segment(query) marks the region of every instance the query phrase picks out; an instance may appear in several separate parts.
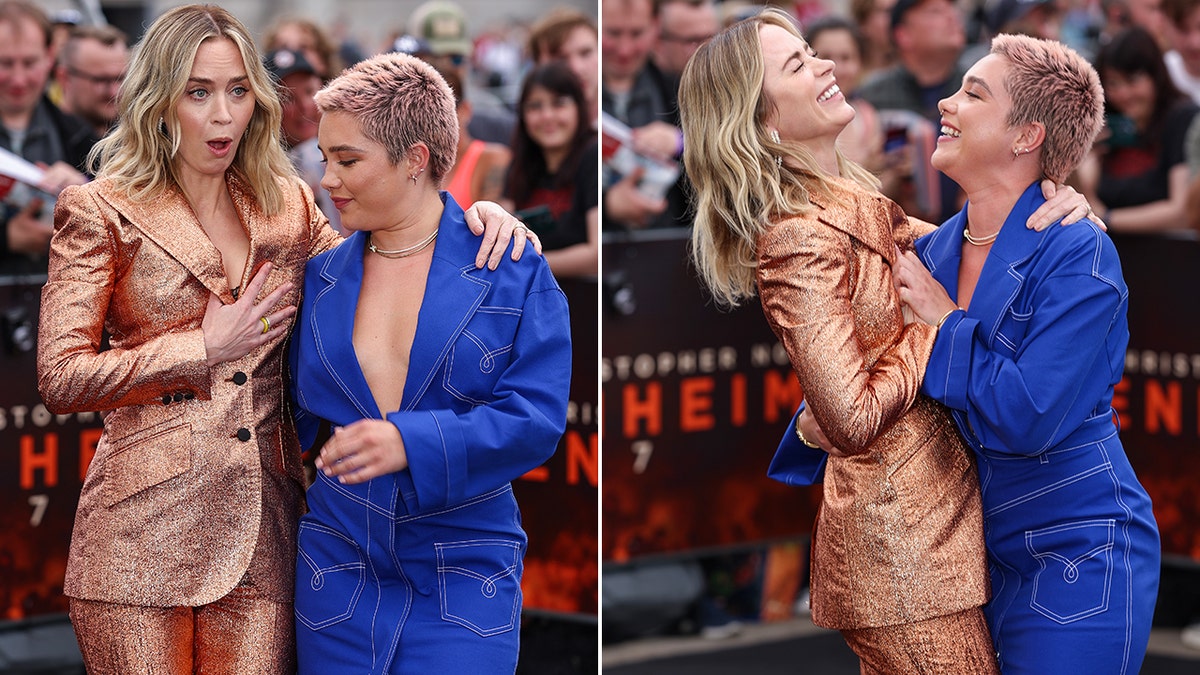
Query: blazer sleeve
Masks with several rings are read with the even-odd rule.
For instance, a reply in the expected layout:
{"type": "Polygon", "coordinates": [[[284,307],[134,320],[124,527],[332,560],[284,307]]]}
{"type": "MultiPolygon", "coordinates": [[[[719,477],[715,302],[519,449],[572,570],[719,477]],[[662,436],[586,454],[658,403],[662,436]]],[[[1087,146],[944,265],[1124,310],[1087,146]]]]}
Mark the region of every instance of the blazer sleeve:
{"type": "Polygon", "coordinates": [[[982,444],[992,450],[1027,456],[1039,454],[1055,446],[1094,413],[1114,380],[1119,378],[1106,361],[1110,340],[1122,338],[1112,332],[1126,306],[1127,292],[1117,278],[1093,273],[1102,259],[1103,234],[1096,230],[1096,247],[1078,247],[1044,266],[1050,273],[1042,278],[1032,278],[1032,305],[1024,335],[1015,346],[999,335],[991,346],[979,321],[956,311],[943,325],[930,358],[923,387],[925,393],[949,407],[966,412],[972,430],[982,444]]]}
{"type": "Polygon", "coordinates": [[[120,258],[110,219],[117,217],[111,208],[101,208],[99,201],[79,187],[69,187],[60,194],[55,210],[55,230],[51,243],[48,278],[41,294],[37,363],[39,391],[48,410],[58,414],[103,410],[158,401],[164,391],[190,390],[201,398],[209,397],[209,373],[202,329],[166,333],[134,346],[102,350],[103,329],[119,271],[120,258]]]}
{"type": "MultiPolygon", "coordinates": [[[[853,244],[850,235],[809,218],[793,218],[776,223],[766,235],[765,245],[772,254],[759,257],[758,289],[764,311],[774,331],[788,353],[807,401],[826,436],[844,452],[859,453],[910,408],[919,390],[926,360],[935,334],[932,327],[917,323],[906,325],[875,362],[870,364],[858,340],[851,293],[853,244]]],[[[891,289],[891,280],[880,280],[879,285],[891,289]]]]}
{"type": "Polygon", "coordinates": [[[386,417],[398,427],[405,446],[420,511],[426,511],[459,503],[508,483],[540,465],[552,456],[565,429],[571,367],[570,325],[566,297],[552,280],[551,285],[526,296],[508,365],[495,384],[491,400],[462,413],[446,409],[393,412],[386,417]]]}

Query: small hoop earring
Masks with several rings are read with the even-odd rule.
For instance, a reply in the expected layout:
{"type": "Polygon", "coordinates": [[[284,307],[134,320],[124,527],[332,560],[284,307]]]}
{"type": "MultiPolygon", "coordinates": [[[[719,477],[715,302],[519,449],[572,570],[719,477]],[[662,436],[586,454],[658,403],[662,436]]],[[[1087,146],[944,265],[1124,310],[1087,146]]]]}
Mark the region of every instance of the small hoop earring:
{"type": "Polygon", "coordinates": [[[424,171],[424,167],[422,167],[414,174],[410,174],[410,179],[413,181],[414,185],[416,184],[419,176],[424,171]]]}

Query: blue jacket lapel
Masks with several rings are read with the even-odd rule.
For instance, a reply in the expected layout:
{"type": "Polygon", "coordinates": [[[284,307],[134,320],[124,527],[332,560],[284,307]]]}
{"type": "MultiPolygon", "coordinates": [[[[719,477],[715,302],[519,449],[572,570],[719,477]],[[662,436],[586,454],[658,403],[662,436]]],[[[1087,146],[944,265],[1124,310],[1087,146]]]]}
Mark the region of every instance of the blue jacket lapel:
{"type": "Polygon", "coordinates": [[[1042,238],[1042,233],[1028,229],[1025,224],[1029,214],[1045,201],[1035,183],[1025,191],[1009,214],[988,256],[978,280],[968,315],[977,319],[988,343],[992,344],[999,329],[1001,321],[1018,296],[1026,278],[1019,268],[1033,254],[1042,238]]]}
{"type": "Polygon", "coordinates": [[[362,232],[356,232],[333,250],[319,271],[321,282],[313,298],[304,299],[313,303],[311,328],[318,346],[317,354],[332,379],[338,382],[361,417],[380,418],[380,413],[363,375],[353,348],[352,332],[363,275],[362,253],[365,247],[366,235],[362,232]]]}
{"type": "Polygon", "coordinates": [[[961,262],[962,233],[965,221],[965,210],[956,214],[931,233],[917,241],[916,248],[918,255],[931,274],[947,291],[951,298],[957,302],[958,293],[957,282],[958,272],[961,262]]]}
{"type": "MultiPolygon", "coordinates": [[[[1019,293],[1025,279],[1019,268],[1036,250],[1042,239],[1043,233],[1026,228],[1025,223],[1029,215],[1044,202],[1039,185],[1036,183],[1027,188],[1009,214],[985,262],[966,315],[978,321],[989,344],[993,341],[1001,320],[1019,293]]],[[[957,299],[957,278],[961,260],[962,234],[966,221],[966,207],[932,233],[918,247],[922,261],[953,298],[957,299]]]]}
{"type": "MultiPolygon", "coordinates": [[[[428,389],[451,347],[481,303],[493,283],[484,277],[497,273],[474,269],[474,258],[479,241],[465,225],[462,209],[443,191],[445,203],[412,348],[404,395],[404,410],[413,410],[428,389]]],[[[363,255],[367,233],[355,232],[333,251],[319,271],[321,281],[313,297],[304,300],[313,304],[311,329],[319,346],[318,355],[331,378],[339,383],[361,417],[381,418],[353,349],[352,331],[363,275],[363,255]]]]}
{"type": "MultiPolygon", "coordinates": [[[[412,411],[429,387],[441,364],[445,361],[453,344],[481,304],[492,284],[486,277],[497,274],[486,269],[477,270],[473,264],[479,241],[466,227],[462,209],[447,192],[441,192],[445,206],[439,226],[439,230],[410,357],[409,370],[404,393],[404,408],[412,411]]],[[[513,264],[506,260],[501,265],[513,264]]]]}

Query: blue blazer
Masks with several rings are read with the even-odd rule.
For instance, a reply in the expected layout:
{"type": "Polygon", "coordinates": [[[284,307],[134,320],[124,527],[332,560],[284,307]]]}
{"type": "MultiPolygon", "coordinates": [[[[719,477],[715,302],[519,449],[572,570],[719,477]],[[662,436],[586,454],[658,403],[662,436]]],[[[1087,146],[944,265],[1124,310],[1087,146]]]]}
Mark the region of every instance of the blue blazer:
{"type": "Polygon", "coordinates": [[[462,209],[444,192],[445,207],[416,330],[401,410],[379,411],[358,364],[351,341],[357,300],[363,275],[362,254],[366,244],[366,233],[356,232],[335,249],[313,258],[307,265],[303,298],[290,352],[297,425],[302,448],[311,447],[322,419],[338,427],[360,419],[385,417],[398,427],[408,450],[410,466],[402,495],[407,513],[416,513],[455,504],[510,482],[548,460],[564,430],[571,365],[570,331],[567,301],[542,257],[528,254],[515,263],[506,257],[497,270],[475,269],[474,261],[479,241],[465,226],[462,209]]]}
{"type": "MultiPolygon", "coordinates": [[[[1024,227],[1024,219],[1045,201],[1037,184],[1028,187],[1008,217],[989,254],[974,291],[968,312],[954,312],[941,327],[926,369],[923,392],[954,410],[965,438],[989,452],[1033,456],[1058,447],[1090,417],[1109,412],[1114,387],[1122,377],[1128,334],[1126,315],[1128,296],[1115,247],[1105,233],[1089,222],[1066,227],[1055,224],[1040,233],[1024,227]]],[[[915,244],[919,257],[953,299],[957,297],[966,208],[915,244]]]]}
{"type": "Polygon", "coordinates": [[[510,482],[547,461],[565,429],[571,358],[567,301],[542,257],[529,253],[516,263],[506,258],[495,272],[473,266],[479,240],[464,225],[462,209],[443,191],[444,208],[413,343],[401,410],[379,411],[355,356],[351,338],[361,282],[366,235],[360,232],[309,262],[290,354],[300,447],[311,447],[322,420],[338,427],[363,419],[387,419],[401,432],[410,467],[357,485],[343,485],[320,474],[308,492],[309,512],[300,523],[295,604],[300,673],[413,673],[444,672],[512,673],[516,664],[521,603],[520,585],[526,541],[510,482]]]}
{"type": "MultiPolygon", "coordinates": [[[[1044,201],[1037,183],[1028,187],[1008,216],[985,262],[967,311],[951,314],[938,333],[926,370],[922,392],[948,406],[961,434],[977,453],[993,599],[984,609],[1003,673],[1137,673],[1144,656],[1157,593],[1160,550],[1150,499],[1137,479],[1120,442],[1111,403],[1115,385],[1121,380],[1129,334],[1126,315],[1129,296],[1113,242],[1095,224],[1052,225],[1041,233],[1025,228],[1024,221],[1044,201]]],[[[915,244],[919,257],[953,298],[957,297],[966,209],[915,244]]]]}

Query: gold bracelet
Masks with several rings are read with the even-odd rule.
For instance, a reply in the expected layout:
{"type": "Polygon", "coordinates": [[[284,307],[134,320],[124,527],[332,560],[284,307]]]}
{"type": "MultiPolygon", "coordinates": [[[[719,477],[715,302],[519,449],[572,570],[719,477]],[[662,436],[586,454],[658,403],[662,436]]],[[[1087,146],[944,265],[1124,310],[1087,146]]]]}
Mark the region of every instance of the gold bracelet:
{"type": "Polygon", "coordinates": [[[797,423],[795,427],[795,433],[798,439],[805,445],[811,448],[820,449],[820,445],[810,442],[803,434],[800,428],[799,424],[799,420],[797,418],[797,423]]]}
{"type": "Polygon", "coordinates": [[[950,310],[942,316],[936,324],[935,329],[936,330],[940,331],[940,329],[944,323],[949,317],[953,313],[960,310],[962,308],[956,307],[954,309],[950,310]]]}

